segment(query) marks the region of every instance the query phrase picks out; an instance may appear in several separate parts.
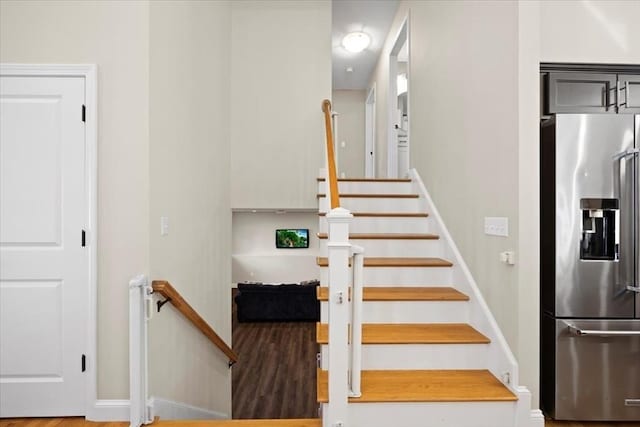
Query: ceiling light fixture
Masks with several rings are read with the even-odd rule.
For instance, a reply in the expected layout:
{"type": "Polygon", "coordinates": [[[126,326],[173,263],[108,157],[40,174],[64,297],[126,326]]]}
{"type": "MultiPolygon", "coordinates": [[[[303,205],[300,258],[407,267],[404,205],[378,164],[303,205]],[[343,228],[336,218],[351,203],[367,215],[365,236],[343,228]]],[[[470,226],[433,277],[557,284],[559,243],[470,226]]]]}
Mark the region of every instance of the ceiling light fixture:
{"type": "Polygon", "coordinates": [[[362,51],[368,47],[371,41],[370,37],[366,34],[362,32],[354,32],[346,34],[342,41],[342,46],[348,51],[353,53],[357,53],[362,51]]]}

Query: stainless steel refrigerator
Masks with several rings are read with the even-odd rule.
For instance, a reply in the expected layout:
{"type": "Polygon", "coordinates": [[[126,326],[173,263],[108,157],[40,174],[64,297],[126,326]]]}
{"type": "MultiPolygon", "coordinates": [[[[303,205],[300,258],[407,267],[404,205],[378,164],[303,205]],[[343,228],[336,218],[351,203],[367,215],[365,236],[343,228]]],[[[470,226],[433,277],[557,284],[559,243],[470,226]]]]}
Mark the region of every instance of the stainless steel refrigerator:
{"type": "Polygon", "coordinates": [[[640,289],[639,278],[640,240],[639,236],[640,180],[638,150],[640,146],[640,115],[622,114],[558,114],[542,123],[541,130],[541,406],[546,414],[559,420],[640,421],[640,289]]]}

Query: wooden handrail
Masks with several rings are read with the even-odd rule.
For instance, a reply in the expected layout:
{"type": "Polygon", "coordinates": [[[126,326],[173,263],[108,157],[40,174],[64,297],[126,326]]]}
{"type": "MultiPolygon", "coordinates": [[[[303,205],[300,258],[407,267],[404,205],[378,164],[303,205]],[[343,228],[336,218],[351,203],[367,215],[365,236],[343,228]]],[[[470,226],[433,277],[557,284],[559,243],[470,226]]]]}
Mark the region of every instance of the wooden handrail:
{"type": "Polygon", "coordinates": [[[322,111],[324,112],[327,150],[328,170],[331,210],[340,206],[336,166],[335,159],[331,112],[332,108],[330,100],[325,99],[322,103],[322,111]]]}
{"type": "Polygon", "coordinates": [[[238,361],[238,356],[217,334],[211,327],[187,302],[169,282],[160,280],[151,282],[153,290],[163,296],[184,316],[198,329],[229,358],[229,367],[238,361]]]}

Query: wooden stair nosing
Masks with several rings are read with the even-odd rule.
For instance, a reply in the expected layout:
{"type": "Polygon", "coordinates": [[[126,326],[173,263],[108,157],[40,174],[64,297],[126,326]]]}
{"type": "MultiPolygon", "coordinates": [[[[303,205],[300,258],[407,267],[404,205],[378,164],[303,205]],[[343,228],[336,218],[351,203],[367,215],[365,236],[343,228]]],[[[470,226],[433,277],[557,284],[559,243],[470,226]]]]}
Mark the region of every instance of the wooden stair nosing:
{"type": "MultiPolygon", "coordinates": [[[[388,193],[346,193],[344,194],[339,194],[339,198],[379,198],[402,199],[419,199],[419,194],[388,193]]],[[[322,198],[328,196],[325,194],[319,193],[316,198],[322,198]]]]}
{"type": "MultiPolygon", "coordinates": [[[[349,239],[354,240],[439,240],[439,235],[427,233],[349,233],[349,239]]],[[[328,233],[317,233],[318,239],[328,239],[328,233]]]]}
{"type": "MultiPolygon", "coordinates": [[[[370,182],[377,183],[375,182],[386,183],[408,183],[413,181],[409,178],[338,178],[338,182],[370,182]]],[[[326,181],[326,178],[319,177],[316,181],[322,182],[326,181]]]]}
{"type": "MultiPolygon", "coordinates": [[[[440,258],[428,257],[419,258],[387,257],[364,257],[364,267],[424,267],[429,268],[433,267],[437,268],[442,267],[450,267],[454,266],[451,262],[440,258]]],[[[317,257],[316,261],[318,266],[323,267],[328,267],[328,257],[317,257]]]]}
{"type": "MultiPolygon", "coordinates": [[[[394,345],[421,344],[487,344],[491,342],[489,338],[479,332],[469,324],[461,323],[441,323],[407,324],[369,323],[364,323],[362,327],[362,344],[369,345],[394,344],[394,345]]],[[[328,324],[318,322],[316,328],[316,338],[318,345],[328,344],[328,324]]]]}
{"type": "MultiPolygon", "coordinates": [[[[394,301],[444,301],[448,302],[457,301],[469,301],[469,297],[465,294],[451,287],[395,287],[377,286],[373,287],[363,286],[363,301],[385,301],[389,302],[394,301]]],[[[320,301],[328,301],[328,287],[320,285],[317,289],[317,299],[320,301]]]]}
{"type": "MultiPolygon", "coordinates": [[[[512,392],[487,370],[362,370],[361,385],[362,396],[358,398],[349,398],[349,403],[419,402],[481,402],[518,401],[517,396],[512,392]]],[[[325,404],[328,400],[328,372],[318,369],[317,384],[317,390],[318,402],[325,404]]]]}
{"type": "MultiPolygon", "coordinates": [[[[429,213],[415,212],[350,212],[355,217],[395,217],[418,218],[425,218],[429,216],[429,213]]],[[[319,212],[318,215],[321,216],[326,216],[327,212],[319,212]]]]}

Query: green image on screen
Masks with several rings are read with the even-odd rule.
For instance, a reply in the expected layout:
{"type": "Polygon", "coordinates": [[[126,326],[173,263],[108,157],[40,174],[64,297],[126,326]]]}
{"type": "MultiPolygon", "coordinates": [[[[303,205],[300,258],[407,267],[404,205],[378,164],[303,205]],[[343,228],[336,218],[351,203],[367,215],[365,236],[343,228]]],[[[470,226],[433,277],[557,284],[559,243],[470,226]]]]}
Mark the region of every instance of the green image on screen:
{"type": "Polygon", "coordinates": [[[276,232],[276,248],[309,248],[309,239],[308,241],[309,229],[277,229],[276,232]]]}

